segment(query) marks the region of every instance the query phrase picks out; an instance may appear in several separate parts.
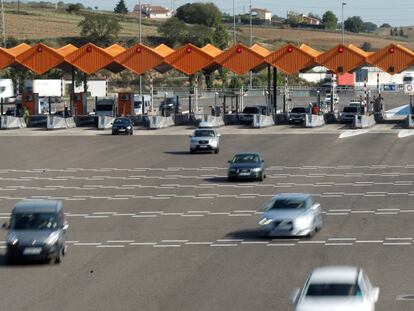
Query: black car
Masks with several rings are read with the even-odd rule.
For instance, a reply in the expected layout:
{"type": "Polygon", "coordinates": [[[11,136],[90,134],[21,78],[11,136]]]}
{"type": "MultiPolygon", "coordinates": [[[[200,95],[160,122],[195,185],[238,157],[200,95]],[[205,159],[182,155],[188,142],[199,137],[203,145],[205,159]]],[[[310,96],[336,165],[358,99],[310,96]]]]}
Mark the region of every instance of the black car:
{"type": "Polygon", "coordinates": [[[264,161],[258,153],[239,153],[241,154],[236,154],[232,160],[228,161],[229,165],[228,172],[228,181],[231,181],[239,179],[255,179],[261,181],[266,177],[265,170],[265,165],[264,161]]]}
{"type": "Polygon", "coordinates": [[[116,118],[113,123],[112,128],[112,135],[117,135],[122,134],[129,135],[133,135],[133,122],[128,118],[116,118]]]}
{"type": "Polygon", "coordinates": [[[305,121],[306,115],[310,113],[310,108],[308,107],[296,107],[292,109],[289,114],[289,123],[302,123],[305,121]]]}
{"type": "Polygon", "coordinates": [[[241,122],[251,124],[253,121],[254,115],[258,115],[256,114],[262,115],[266,115],[267,113],[268,107],[266,106],[248,106],[244,108],[242,113],[239,118],[241,122]]]}

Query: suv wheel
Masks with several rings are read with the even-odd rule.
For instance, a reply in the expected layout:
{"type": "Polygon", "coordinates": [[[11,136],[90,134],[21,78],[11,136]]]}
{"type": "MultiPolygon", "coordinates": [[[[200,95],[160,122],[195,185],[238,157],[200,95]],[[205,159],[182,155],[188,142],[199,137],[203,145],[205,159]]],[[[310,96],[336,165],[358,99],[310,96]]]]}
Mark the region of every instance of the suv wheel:
{"type": "Polygon", "coordinates": [[[217,154],[219,153],[219,148],[218,148],[214,150],[214,153],[217,154]]]}

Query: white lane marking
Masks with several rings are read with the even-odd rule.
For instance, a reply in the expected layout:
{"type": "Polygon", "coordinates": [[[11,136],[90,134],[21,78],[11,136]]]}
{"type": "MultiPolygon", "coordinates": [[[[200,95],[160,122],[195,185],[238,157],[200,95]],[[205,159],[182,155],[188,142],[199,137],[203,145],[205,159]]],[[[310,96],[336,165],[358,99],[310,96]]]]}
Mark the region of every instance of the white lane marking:
{"type": "Polygon", "coordinates": [[[236,244],[212,244],[209,246],[214,247],[236,247],[240,245],[236,244]]]}
{"type": "Polygon", "coordinates": [[[384,242],[383,245],[388,246],[397,246],[408,245],[412,245],[412,243],[408,242],[398,242],[388,243],[384,242]]]}
{"type": "Polygon", "coordinates": [[[103,243],[84,243],[78,242],[73,244],[75,245],[73,246],[98,246],[102,244],[103,243]]]}
{"type": "Polygon", "coordinates": [[[242,242],[245,240],[243,239],[218,239],[215,241],[220,242],[242,242]]]}
{"type": "Polygon", "coordinates": [[[158,245],[153,245],[153,247],[158,248],[170,248],[181,247],[181,245],[177,244],[170,244],[160,245],[156,244],[158,245]]]}
{"type": "Polygon", "coordinates": [[[269,243],[265,246],[272,247],[291,247],[296,245],[293,243],[269,243]]]}
{"type": "Polygon", "coordinates": [[[189,240],[163,240],[160,242],[165,243],[182,243],[189,242],[189,240]]]}
{"type": "Polygon", "coordinates": [[[153,218],[158,216],[156,215],[136,215],[132,216],[132,218],[153,218]]]}
{"type": "Polygon", "coordinates": [[[401,237],[399,238],[393,237],[389,238],[385,238],[385,240],[413,240],[413,238],[411,237],[401,237]]]}
{"type": "Polygon", "coordinates": [[[353,243],[325,243],[325,246],[353,246],[353,243]]]}
{"type": "Polygon", "coordinates": [[[213,244],[213,242],[185,242],[186,245],[209,245],[213,244]]]}
{"type": "Polygon", "coordinates": [[[69,240],[67,241],[65,242],[70,244],[73,243],[77,243],[80,241],[69,240]]]}
{"type": "Polygon", "coordinates": [[[357,239],[355,238],[330,238],[327,240],[332,241],[354,241],[357,239]]]}
{"type": "Polygon", "coordinates": [[[361,244],[367,243],[365,244],[372,243],[382,243],[385,241],[381,240],[358,240],[354,242],[359,243],[363,243],[361,244]]]}
{"type": "Polygon", "coordinates": [[[242,241],[241,244],[248,244],[246,245],[253,244],[251,245],[256,244],[267,244],[270,242],[266,241],[242,241]]]}
{"type": "Polygon", "coordinates": [[[108,240],[107,243],[132,243],[136,241],[133,240],[108,240]]]}
{"type": "Polygon", "coordinates": [[[98,245],[95,247],[100,248],[123,248],[126,246],[124,245],[98,245]]]}
{"type": "Polygon", "coordinates": [[[340,139],[344,138],[353,137],[359,135],[365,134],[369,132],[369,130],[347,130],[342,133],[341,133],[339,137],[340,139]]]}
{"type": "Polygon", "coordinates": [[[400,130],[398,134],[398,138],[403,138],[408,137],[414,135],[414,130],[404,129],[405,130],[400,130]]]}
{"type": "MultiPolygon", "coordinates": [[[[88,215],[83,218],[90,219],[96,219],[109,218],[109,216],[107,215],[88,215]]],[[[70,216],[69,214],[68,216],[70,216]]]]}
{"type": "Polygon", "coordinates": [[[129,243],[129,245],[136,246],[152,246],[158,244],[154,242],[132,242],[134,243],[129,243]]]}

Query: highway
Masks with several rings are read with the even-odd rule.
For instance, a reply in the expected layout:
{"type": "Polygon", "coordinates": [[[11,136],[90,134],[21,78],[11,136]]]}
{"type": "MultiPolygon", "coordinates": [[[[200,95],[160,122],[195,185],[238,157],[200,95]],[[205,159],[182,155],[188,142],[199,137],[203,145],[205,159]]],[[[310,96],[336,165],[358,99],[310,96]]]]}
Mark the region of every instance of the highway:
{"type": "MultiPolygon", "coordinates": [[[[259,134],[223,134],[219,154],[188,154],[188,128],[176,135],[165,135],[170,130],[163,130],[152,135],[140,135],[137,130],[133,137],[89,136],[42,136],[32,129],[33,136],[23,137],[0,135],[0,219],[5,222],[14,204],[21,199],[46,198],[62,200],[70,227],[68,232],[69,250],[61,265],[29,264],[5,266],[4,243],[0,244],[0,296],[2,310],[121,310],[170,311],[267,310],[291,310],[288,298],[293,288],[301,287],[312,268],[327,265],[356,265],[365,269],[373,284],[381,289],[377,310],[414,310],[414,301],[402,300],[402,295],[414,294],[413,280],[414,214],[414,135],[401,139],[391,130],[365,133],[340,139],[338,131],[313,132],[301,128],[302,133],[290,131],[273,135],[264,131],[259,134]],[[322,206],[324,213],[324,228],[311,240],[264,238],[257,225],[262,205],[273,195],[282,192],[310,192],[322,206]],[[250,182],[228,183],[225,178],[227,161],[238,151],[259,151],[267,161],[268,177],[263,183],[250,182]]],[[[3,242],[5,233],[3,229],[0,238],[3,242]]]]}

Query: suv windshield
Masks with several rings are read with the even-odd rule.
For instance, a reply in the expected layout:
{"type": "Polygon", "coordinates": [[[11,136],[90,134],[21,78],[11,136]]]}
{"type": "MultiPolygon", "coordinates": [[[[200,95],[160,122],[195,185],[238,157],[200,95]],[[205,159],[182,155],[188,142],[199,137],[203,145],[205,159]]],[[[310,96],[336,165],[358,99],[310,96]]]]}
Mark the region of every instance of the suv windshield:
{"type": "Polygon", "coordinates": [[[345,107],[343,111],[343,112],[348,113],[358,113],[358,107],[345,107]]]}
{"type": "Polygon", "coordinates": [[[260,160],[258,155],[251,154],[248,154],[244,155],[236,155],[233,160],[232,163],[259,163],[260,160]]]}
{"type": "Polygon", "coordinates": [[[293,108],[291,111],[291,113],[306,113],[309,111],[304,107],[295,107],[297,108],[293,108]]]}
{"type": "Polygon", "coordinates": [[[269,210],[286,209],[301,209],[305,208],[306,204],[305,200],[301,198],[279,198],[274,201],[274,202],[270,204],[269,210]]]}
{"type": "Polygon", "coordinates": [[[194,134],[195,137],[215,137],[215,135],[214,131],[210,130],[196,130],[194,134]]]}
{"type": "Polygon", "coordinates": [[[361,296],[361,292],[359,286],[356,284],[338,284],[328,283],[326,284],[310,284],[307,291],[306,296],[316,297],[329,296],[361,296]]]}
{"type": "Polygon", "coordinates": [[[129,124],[129,120],[127,119],[115,119],[114,124],[117,125],[125,125],[129,124]]]}
{"type": "Polygon", "coordinates": [[[58,225],[57,219],[57,215],[54,213],[16,213],[12,215],[11,223],[10,228],[16,230],[49,230],[56,229],[58,225]]]}

